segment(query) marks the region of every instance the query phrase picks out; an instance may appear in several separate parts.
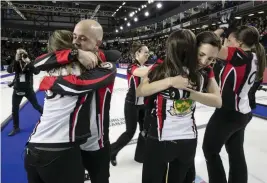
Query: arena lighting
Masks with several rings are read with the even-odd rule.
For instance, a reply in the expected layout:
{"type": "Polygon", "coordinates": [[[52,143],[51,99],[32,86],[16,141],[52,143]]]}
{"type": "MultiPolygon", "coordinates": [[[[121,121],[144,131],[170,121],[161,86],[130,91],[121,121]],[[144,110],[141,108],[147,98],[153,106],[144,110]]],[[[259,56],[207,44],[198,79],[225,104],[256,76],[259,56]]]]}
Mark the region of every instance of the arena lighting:
{"type": "Polygon", "coordinates": [[[124,27],[120,26],[120,29],[123,30],[123,28],[124,27]]]}
{"type": "Polygon", "coordinates": [[[128,22],[127,25],[128,27],[132,25],[128,22]]]}
{"type": "Polygon", "coordinates": [[[264,12],[265,11],[262,11],[258,12],[258,14],[263,14],[264,12]]]}
{"type": "Polygon", "coordinates": [[[247,15],[249,16],[254,16],[253,12],[252,14],[247,15]]]}
{"type": "Polygon", "coordinates": [[[20,15],[21,18],[25,20],[27,20],[25,16],[18,10],[16,6],[13,5],[11,1],[7,0],[5,0],[10,8],[11,8],[19,15],[20,15]]]}
{"type": "Polygon", "coordinates": [[[91,17],[92,20],[97,13],[100,8],[100,5],[98,5],[95,9],[91,17]]]}
{"type": "Polygon", "coordinates": [[[242,19],[242,17],[237,17],[239,16],[235,17],[235,19],[242,19]]]}
{"type": "Polygon", "coordinates": [[[145,12],[145,16],[149,16],[149,12],[147,12],[149,11],[145,12]]]}
{"type": "Polygon", "coordinates": [[[162,4],[160,3],[159,4],[158,2],[157,7],[159,10],[162,6],[162,4]]]}
{"type": "Polygon", "coordinates": [[[135,16],[134,21],[137,22],[138,20],[137,16],[136,18],[135,16]]]}

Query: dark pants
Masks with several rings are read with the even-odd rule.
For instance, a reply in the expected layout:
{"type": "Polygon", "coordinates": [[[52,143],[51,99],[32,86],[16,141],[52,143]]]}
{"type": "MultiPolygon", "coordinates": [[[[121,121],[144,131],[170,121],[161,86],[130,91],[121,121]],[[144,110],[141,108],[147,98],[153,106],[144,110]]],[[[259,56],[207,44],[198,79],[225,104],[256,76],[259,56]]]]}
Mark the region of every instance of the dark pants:
{"type": "Polygon", "coordinates": [[[243,146],[244,140],[244,135],[245,129],[247,125],[252,118],[252,113],[242,114],[235,111],[228,111],[224,109],[217,109],[209,120],[204,137],[203,148],[204,155],[206,159],[207,166],[209,177],[209,183],[227,183],[225,172],[223,166],[222,161],[219,154],[224,143],[229,157],[229,164],[230,166],[228,183],[247,183],[247,167],[244,152],[243,146]]]}
{"type": "Polygon", "coordinates": [[[132,104],[128,102],[125,102],[125,106],[124,111],[125,115],[126,131],[118,138],[116,142],[111,145],[111,156],[116,156],[120,150],[128,144],[133,137],[136,131],[137,125],[138,122],[139,124],[139,128],[141,132],[144,129],[143,124],[144,126],[145,111],[144,106],[140,106],[132,104]]]}
{"type": "Polygon", "coordinates": [[[184,183],[193,183],[195,181],[196,175],[195,167],[195,163],[193,163],[193,164],[189,169],[186,175],[186,177],[184,183]]]}
{"type": "Polygon", "coordinates": [[[68,183],[66,182],[73,183],[84,183],[84,168],[82,163],[81,152],[79,146],[73,147],[69,149],[60,151],[47,151],[35,149],[34,147],[27,148],[25,155],[25,168],[27,173],[28,183],[68,183]]]}
{"type": "Polygon", "coordinates": [[[171,141],[159,141],[155,139],[148,137],[146,141],[146,146],[144,162],[143,166],[142,179],[142,183],[160,183],[164,182],[173,183],[184,183],[186,175],[189,169],[193,164],[196,151],[197,141],[196,139],[191,139],[171,141]]]}
{"type": "Polygon", "coordinates": [[[17,90],[13,90],[12,101],[12,109],[13,127],[15,128],[19,128],[19,110],[20,104],[22,100],[23,97],[25,96],[35,109],[41,114],[43,113],[43,108],[39,105],[34,91],[32,90],[34,89],[28,89],[30,90],[26,90],[24,95],[18,95],[16,91],[17,90]]]}
{"type": "Polygon", "coordinates": [[[83,164],[86,170],[87,170],[90,177],[91,183],[109,183],[109,179],[110,175],[109,173],[110,161],[110,146],[109,142],[108,142],[104,144],[104,148],[99,149],[101,150],[93,151],[81,151],[83,164]]]}

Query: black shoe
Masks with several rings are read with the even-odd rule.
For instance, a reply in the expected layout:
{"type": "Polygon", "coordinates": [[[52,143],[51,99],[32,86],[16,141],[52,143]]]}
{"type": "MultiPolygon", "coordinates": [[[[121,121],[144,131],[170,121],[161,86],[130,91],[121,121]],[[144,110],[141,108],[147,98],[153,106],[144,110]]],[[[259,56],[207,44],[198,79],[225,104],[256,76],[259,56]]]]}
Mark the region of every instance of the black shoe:
{"type": "Polygon", "coordinates": [[[116,156],[114,155],[112,155],[111,158],[111,164],[114,166],[118,165],[117,164],[116,156]]]}
{"type": "Polygon", "coordinates": [[[20,128],[15,128],[7,135],[9,136],[13,136],[18,133],[20,132],[20,128]]]}

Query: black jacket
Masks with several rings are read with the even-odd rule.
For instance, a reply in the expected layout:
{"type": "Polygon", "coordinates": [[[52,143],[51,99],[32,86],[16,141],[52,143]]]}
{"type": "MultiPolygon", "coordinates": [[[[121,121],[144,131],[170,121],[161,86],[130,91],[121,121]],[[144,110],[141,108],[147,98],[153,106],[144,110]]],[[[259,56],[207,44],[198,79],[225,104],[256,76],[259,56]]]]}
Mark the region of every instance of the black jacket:
{"type": "Polygon", "coordinates": [[[23,62],[21,62],[22,64],[20,65],[20,61],[13,61],[12,64],[9,65],[7,69],[7,72],[11,73],[15,72],[14,84],[14,88],[15,90],[24,91],[29,89],[33,89],[33,74],[35,74],[35,75],[40,73],[39,69],[35,68],[32,63],[27,64],[23,62]],[[21,69],[23,68],[23,70],[21,69]],[[21,67],[22,65],[22,68],[21,67]]]}

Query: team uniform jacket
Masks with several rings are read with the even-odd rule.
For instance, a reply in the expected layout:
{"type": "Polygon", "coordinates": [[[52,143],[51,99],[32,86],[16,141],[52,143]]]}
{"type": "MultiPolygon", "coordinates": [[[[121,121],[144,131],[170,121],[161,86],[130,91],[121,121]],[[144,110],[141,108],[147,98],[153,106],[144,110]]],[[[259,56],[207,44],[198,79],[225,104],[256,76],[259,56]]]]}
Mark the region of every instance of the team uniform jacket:
{"type": "MultiPolygon", "coordinates": [[[[196,106],[196,102],[188,98],[189,96],[189,92],[171,87],[166,90],[149,97],[148,106],[149,110],[151,111],[150,124],[148,135],[161,141],[168,141],[184,139],[193,139],[197,138],[197,131],[194,114],[196,106]]],[[[199,71],[201,72],[200,91],[206,89],[209,79],[213,78],[214,74],[212,68],[208,67],[199,71]]],[[[153,74],[153,70],[149,73],[149,78],[151,78],[151,74],[153,74]]],[[[156,69],[157,66],[153,68],[156,69]]]]}
{"type": "Polygon", "coordinates": [[[217,81],[219,85],[221,90],[222,100],[223,101],[222,108],[237,111],[241,113],[246,114],[251,111],[250,101],[251,95],[255,95],[256,90],[252,87],[255,81],[257,70],[257,58],[255,53],[249,52],[244,52],[241,48],[228,47],[228,56],[224,64],[221,65],[220,72],[218,72],[217,81]]]}
{"type": "MultiPolygon", "coordinates": [[[[99,94],[99,98],[108,96],[100,91],[103,92],[103,88],[108,88],[112,82],[113,83],[116,76],[116,65],[107,62],[103,67],[99,67],[88,71],[86,71],[79,76],[70,75],[66,76],[47,76],[42,81],[39,89],[46,91],[46,95],[43,114],[41,117],[28,141],[30,143],[37,146],[48,147],[68,147],[74,144],[84,144],[88,138],[92,136],[94,132],[89,126],[96,121],[99,121],[99,130],[101,134],[102,123],[103,119],[101,115],[105,107],[99,107],[104,105],[104,99],[98,101],[98,108],[93,105],[92,102],[99,94]],[[93,116],[89,114],[94,112],[98,115],[93,116]]],[[[71,62],[70,49],[42,55],[41,57],[37,58],[34,65],[41,70],[49,70],[71,62]]]]}

